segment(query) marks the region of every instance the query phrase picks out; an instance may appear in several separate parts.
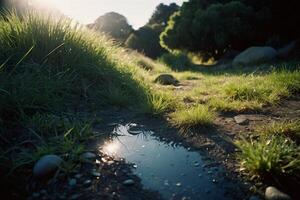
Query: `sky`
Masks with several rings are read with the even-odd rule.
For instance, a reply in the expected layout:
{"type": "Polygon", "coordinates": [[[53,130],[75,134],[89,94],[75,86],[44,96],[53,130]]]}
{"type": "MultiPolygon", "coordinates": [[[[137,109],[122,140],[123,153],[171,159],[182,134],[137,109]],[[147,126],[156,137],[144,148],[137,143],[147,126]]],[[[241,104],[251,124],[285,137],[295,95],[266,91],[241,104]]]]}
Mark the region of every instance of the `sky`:
{"type": "Polygon", "coordinates": [[[32,0],[37,1],[42,4],[47,6],[56,8],[66,15],[84,24],[92,23],[95,19],[104,14],[113,11],[119,13],[123,15],[127,18],[129,23],[136,29],[146,24],[156,7],[160,3],[169,4],[174,2],[181,6],[185,0],[32,0]]]}

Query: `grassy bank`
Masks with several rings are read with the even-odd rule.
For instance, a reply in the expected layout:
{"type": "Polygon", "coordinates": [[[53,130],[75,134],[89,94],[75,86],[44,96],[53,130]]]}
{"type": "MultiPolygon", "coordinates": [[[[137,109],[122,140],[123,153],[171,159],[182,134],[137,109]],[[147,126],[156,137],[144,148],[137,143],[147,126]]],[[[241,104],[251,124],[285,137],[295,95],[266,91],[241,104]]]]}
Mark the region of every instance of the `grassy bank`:
{"type": "MultiPolygon", "coordinates": [[[[66,160],[63,169],[67,174],[80,166],[80,155],[86,151],[85,142],[101,133],[94,133],[92,127],[102,119],[95,117],[97,112],[106,107],[112,106],[123,107],[144,113],[163,116],[173,125],[185,131],[189,129],[213,126],[215,118],[220,114],[227,113],[260,112],[265,106],[275,105],[283,99],[290,97],[300,92],[300,72],[298,63],[269,65],[245,68],[234,68],[226,69],[214,67],[189,66],[189,71],[176,71],[167,65],[177,64],[176,68],[184,69],[183,63],[191,64],[185,57],[179,56],[184,62],[172,61],[177,57],[167,56],[159,61],[154,61],[139,54],[117,46],[110,38],[78,26],[66,19],[49,18],[33,12],[18,16],[12,13],[6,13],[0,19],[0,130],[1,176],[6,177],[7,191],[15,190],[16,181],[21,182],[19,178],[31,174],[32,164],[45,154],[59,154],[66,160]],[[154,82],[155,78],[162,73],[171,74],[181,82],[179,86],[164,86],[154,82]]],[[[249,173],[258,174],[288,171],[289,175],[298,172],[299,156],[299,122],[293,122],[288,125],[284,123],[261,129],[253,140],[243,140],[237,143],[241,150],[240,159],[242,165],[249,173]]],[[[21,183],[17,191],[24,192],[21,183]]]]}
{"type": "Polygon", "coordinates": [[[125,50],[114,44],[110,38],[85,29],[64,18],[46,17],[34,12],[28,12],[21,16],[13,13],[2,13],[0,20],[0,128],[1,177],[5,177],[5,191],[13,195],[22,196],[24,188],[22,182],[26,176],[30,175],[33,163],[46,154],[57,154],[63,156],[66,161],[62,170],[68,173],[80,166],[80,155],[86,151],[84,142],[98,135],[92,131],[92,126],[100,120],[93,114],[103,108],[109,106],[125,107],[143,112],[154,113],[163,112],[166,107],[165,99],[161,94],[152,92],[150,86],[141,79],[142,73],[140,61],[136,56],[129,57],[125,50]]]}

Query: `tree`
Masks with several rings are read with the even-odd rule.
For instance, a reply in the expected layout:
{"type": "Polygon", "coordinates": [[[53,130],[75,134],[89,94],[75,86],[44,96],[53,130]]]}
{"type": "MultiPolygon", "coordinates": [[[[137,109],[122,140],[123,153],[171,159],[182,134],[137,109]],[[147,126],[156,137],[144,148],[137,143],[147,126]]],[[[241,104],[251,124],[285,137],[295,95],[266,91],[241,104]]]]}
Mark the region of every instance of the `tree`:
{"type": "Polygon", "coordinates": [[[171,3],[170,5],[166,5],[162,3],[157,6],[150,19],[149,20],[148,25],[150,25],[157,24],[165,27],[166,26],[169,19],[171,15],[175,12],[179,10],[179,6],[175,3],[171,3]]]}
{"type": "Polygon", "coordinates": [[[125,43],[127,47],[131,48],[143,53],[148,56],[152,58],[156,58],[160,56],[167,51],[161,47],[159,41],[159,36],[166,26],[170,16],[175,12],[178,11],[179,7],[177,4],[173,3],[169,5],[161,4],[158,5],[152,15],[147,24],[131,34],[125,43]]]}
{"type": "Polygon", "coordinates": [[[93,24],[89,24],[88,27],[107,34],[123,43],[128,37],[133,30],[132,27],[128,24],[127,20],[124,16],[114,12],[109,12],[104,15],[99,17],[93,24]]]}
{"type": "Polygon", "coordinates": [[[147,25],[142,27],[137,31],[131,34],[125,43],[127,47],[131,48],[143,53],[148,56],[152,58],[156,58],[163,54],[166,51],[160,46],[159,41],[159,36],[162,30],[160,26],[159,25],[155,25],[149,26],[151,25],[147,25]]]}
{"type": "Polygon", "coordinates": [[[161,46],[169,50],[177,49],[190,51],[200,53],[207,58],[212,57],[218,59],[227,51],[231,49],[242,50],[250,46],[257,45],[264,45],[266,41],[274,38],[280,38],[279,40],[283,42],[289,40],[296,40],[300,35],[300,31],[295,29],[295,25],[300,23],[298,14],[300,10],[297,0],[293,0],[284,3],[279,0],[191,0],[183,4],[181,10],[170,18],[168,25],[160,37],[161,46]]]}

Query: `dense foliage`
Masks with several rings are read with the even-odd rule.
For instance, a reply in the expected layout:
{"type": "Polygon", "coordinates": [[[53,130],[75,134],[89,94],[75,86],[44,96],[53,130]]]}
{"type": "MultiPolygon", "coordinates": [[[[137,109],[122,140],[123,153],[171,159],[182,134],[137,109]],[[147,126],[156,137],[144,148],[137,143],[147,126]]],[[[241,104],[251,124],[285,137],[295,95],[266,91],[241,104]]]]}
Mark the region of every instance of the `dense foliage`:
{"type": "Polygon", "coordinates": [[[169,5],[159,4],[147,24],[131,34],[127,40],[126,42],[126,46],[128,47],[136,50],[143,53],[148,56],[154,58],[158,57],[167,51],[160,46],[159,40],[159,36],[166,26],[170,16],[175,12],[178,11],[179,7],[174,3],[173,3],[169,5]]]}
{"type": "Polygon", "coordinates": [[[131,26],[128,24],[127,20],[123,15],[113,12],[109,12],[104,15],[99,17],[93,24],[89,24],[88,27],[92,28],[98,31],[105,33],[118,40],[122,42],[126,42],[125,41],[133,30],[131,26]]]}
{"type": "Polygon", "coordinates": [[[300,32],[293,27],[300,22],[300,18],[296,16],[300,9],[297,1],[293,0],[283,4],[281,1],[263,0],[265,1],[236,0],[232,1],[228,0],[213,0],[209,1],[191,0],[183,4],[179,12],[178,12],[171,17],[167,27],[160,37],[162,46],[167,49],[182,49],[194,52],[200,53],[206,57],[210,57],[219,58],[230,49],[241,50],[249,46],[269,44],[277,47],[293,40],[299,39],[300,32]]]}

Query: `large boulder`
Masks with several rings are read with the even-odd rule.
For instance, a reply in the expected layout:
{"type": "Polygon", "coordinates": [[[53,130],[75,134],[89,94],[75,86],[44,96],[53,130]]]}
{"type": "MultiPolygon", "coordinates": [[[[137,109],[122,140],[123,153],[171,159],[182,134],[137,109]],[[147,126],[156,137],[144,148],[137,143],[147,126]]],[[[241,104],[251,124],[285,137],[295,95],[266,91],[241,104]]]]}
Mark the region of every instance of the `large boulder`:
{"type": "Polygon", "coordinates": [[[178,85],[179,82],[176,78],[169,74],[162,74],[158,76],[155,80],[156,83],[159,83],[163,85],[178,85]]]}
{"type": "Polygon", "coordinates": [[[233,65],[236,66],[240,66],[256,64],[266,62],[271,61],[275,59],[277,55],[277,51],[274,48],[270,47],[250,47],[241,53],[237,56],[235,58],[233,61],[233,65]]]}
{"type": "Polygon", "coordinates": [[[39,160],[37,162],[34,166],[33,171],[33,175],[37,178],[47,178],[55,173],[62,163],[63,161],[59,156],[55,155],[45,155],[39,160]]]}

